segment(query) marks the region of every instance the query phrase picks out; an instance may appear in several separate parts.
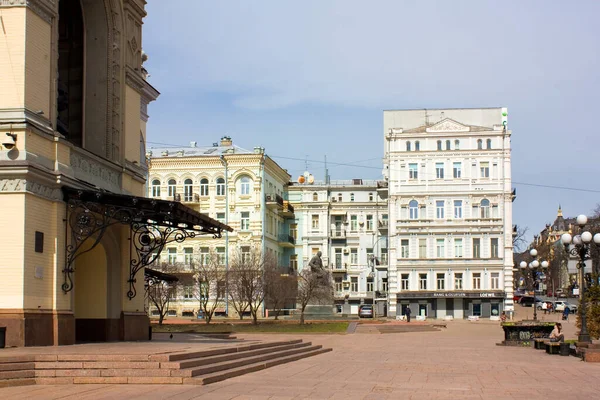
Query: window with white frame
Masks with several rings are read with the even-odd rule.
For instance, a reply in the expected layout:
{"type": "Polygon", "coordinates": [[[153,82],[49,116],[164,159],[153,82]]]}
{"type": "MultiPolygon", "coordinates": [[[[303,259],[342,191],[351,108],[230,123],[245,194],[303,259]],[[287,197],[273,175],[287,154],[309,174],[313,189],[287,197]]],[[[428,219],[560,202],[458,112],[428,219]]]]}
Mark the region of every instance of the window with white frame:
{"type": "Polygon", "coordinates": [[[367,278],[367,292],[373,292],[373,278],[367,278]]]}
{"type": "Polygon", "coordinates": [[[492,141],[491,139],[487,139],[486,142],[486,148],[488,149],[492,149],[492,141]]]}
{"type": "Polygon", "coordinates": [[[366,215],[366,230],[368,231],[372,231],[373,229],[373,215],[366,215]]]}
{"type": "Polygon", "coordinates": [[[427,290],[427,274],[425,273],[420,273],[419,276],[419,289],[422,290],[427,290]]]}
{"type": "Polygon", "coordinates": [[[480,204],[480,208],[481,218],[490,218],[490,201],[487,199],[483,199],[480,204]]]}
{"type": "Polygon", "coordinates": [[[221,178],[217,178],[216,183],[216,195],[219,196],[225,196],[225,179],[220,177],[221,178]]]}
{"type": "Polygon", "coordinates": [[[351,292],[358,292],[358,277],[351,277],[351,292]]]}
{"type": "Polygon", "coordinates": [[[185,247],[184,250],[184,262],[186,265],[190,265],[192,263],[193,259],[193,248],[191,247],[185,247]]]}
{"type": "Polygon", "coordinates": [[[193,183],[192,179],[186,179],[184,182],[184,201],[192,201],[193,197],[193,183]]]}
{"type": "Polygon", "coordinates": [[[183,289],[183,298],[187,300],[194,299],[194,287],[192,286],[184,286],[183,289]]]}
{"type": "Polygon", "coordinates": [[[250,195],[251,178],[244,176],[240,179],[240,194],[243,195],[250,195]]]}
{"type": "Polygon", "coordinates": [[[479,238],[473,238],[473,258],[481,258],[481,239],[479,238]]]}
{"type": "Polygon", "coordinates": [[[388,249],[384,247],[382,248],[381,249],[381,264],[386,265],[388,264],[388,249]]]}
{"type": "Polygon", "coordinates": [[[340,277],[336,277],[335,280],[335,291],[338,292],[342,292],[342,287],[343,289],[342,282],[342,278],[340,277]]]}
{"type": "Polygon", "coordinates": [[[415,151],[420,151],[420,143],[421,142],[417,141],[415,143],[415,151]]]}
{"type": "Polygon", "coordinates": [[[368,262],[370,266],[371,261],[372,263],[374,253],[373,252],[373,248],[367,248],[366,250],[367,262],[368,262]]]}
{"type": "Polygon", "coordinates": [[[407,239],[401,239],[401,258],[409,258],[409,240],[407,239]]]}
{"type": "Polygon", "coordinates": [[[318,201],[318,194],[319,193],[315,192],[313,194],[313,201],[318,201]]]}
{"type": "Polygon", "coordinates": [[[225,223],[225,213],[223,212],[219,212],[217,213],[216,214],[216,219],[218,222],[225,223]]]}
{"type": "Polygon", "coordinates": [[[451,142],[450,140],[446,140],[446,150],[451,150],[451,142]]]}
{"type": "Polygon", "coordinates": [[[401,274],[401,289],[404,290],[410,290],[409,279],[409,274],[401,274]]]}
{"type": "Polygon", "coordinates": [[[297,271],[298,269],[298,255],[296,254],[292,255],[290,255],[290,267],[292,270],[293,271],[297,271]]]}
{"type": "Polygon", "coordinates": [[[168,249],[167,256],[167,260],[168,264],[175,264],[177,261],[177,249],[173,247],[169,247],[168,249]]]}
{"type": "Polygon", "coordinates": [[[453,165],[453,177],[456,178],[461,178],[462,176],[462,163],[460,162],[454,162],[453,165]]]}
{"type": "Polygon", "coordinates": [[[242,246],[241,249],[241,260],[243,264],[244,264],[250,261],[250,246],[242,246]]]}
{"type": "Polygon", "coordinates": [[[249,230],[250,226],[250,212],[241,212],[241,216],[240,227],[241,230],[249,230]]]}
{"type": "Polygon", "coordinates": [[[489,162],[481,162],[480,165],[480,177],[483,178],[489,178],[490,174],[489,162]]]}
{"type": "Polygon", "coordinates": [[[207,197],[205,196],[209,196],[209,180],[206,178],[202,178],[200,181],[200,196],[207,197]]]}
{"type": "Polygon", "coordinates": [[[463,288],[463,273],[455,273],[454,276],[454,289],[457,290],[462,290],[463,288]]]}
{"type": "Polygon", "coordinates": [[[436,166],[436,178],[439,179],[443,179],[444,177],[444,163],[436,163],[435,168],[436,166]]]}
{"type": "Polygon", "coordinates": [[[498,289],[500,288],[499,283],[499,274],[498,272],[495,272],[491,273],[491,289],[498,289]]]}
{"type": "Polygon", "coordinates": [[[351,215],[350,218],[350,230],[353,231],[357,231],[358,229],[358,216],[356,215],[351,215]]]}
{"type": "Polygon", "coordinates": [[[454,143],[455,145],[455,150],[460,150],[460,142],[457,138],[457,141],[456,139],[454,143]]]}
{"type": "Polygon", "coordinates": [[[342,202],[343,198],[342,193],[338,193],[338,202],[342,202]]]}
{"type": "Polygon", "coordinates": [[[297,224],[290,224],[289,231],[290,236],[296,240],[298,236],[298,228],[297,224]]]}
{"type": "Polygon", "coordinates": [[[354,193],[350,193],[350,201],[353,202],[354,202],[355,198],[354,193]]]}
{"type": "Polygon", "coordinates": [[[406,143],[406,151],[411,151],[411,143],[412,142],[408,141],[406,143]]]}
{"type": "Polygon", "coordinates": [[[168,196],[170,197],[174,197],[176,193],[176,180],[174,179],[170,179],[168,182],[168,196]]]}
{"type": "Polygon", "coordinates": [[[478,139],[477,142],[477,149],[479,150],[483,149],[483,143],[482,139],[478,139]]]}
{"type": "Polygon", "coordinates": [[[463,239],[461,238],[455,238],[454,241],[454,255],[456,258],[460,258],[463,257],[463,239]]]}
{"type": "Polygon", "coordinates": [[[445,256],[445,239],[436,239],[436,256],[439,258],[444,258],[445,256]]]}
{"type": "Polygon", "coordinates": [[[353,265],[357,265],[358,263],[358,248],[351,248],[350,251],[350,263],[353,265]]]}
{"type": "Polygon", "coordinates": [[[222,266],[226,264],[226,256],[225,247],[217,247],[216,250],[217,259],[218,265],[220,265],[222,266]]]}
{"type": "Polygon", "coordinates": [[[311,217],[311,224],[312,230],[318,230],[319,228],[319,215],[317,214],[313,214],[311,217]]]}
{"type": "Polygon", "coordinates": [[[152,197],[160,197],[161,193],[161,184],[160,180],[156,179],[152,181],[152,197]]]}
{"type": "Polygon", "coordinates": [[[383,292],[387,292],[388,290],[388,278],[382,278],[382,290],[383,292]]]}
{"type": "Polygon", "coordinates": [[[490,257],[493,258],[498,258],[499,256],[499,242],[498,238],[491,238],[490,241],[490,248],[491,252],[490,257]]]}
{"type": "Polygon", "coordinates": [[[476,290],[481,289],[481,273],[473,273],[472,278],[473,284],[473,288],[471,289],[476,290]]]}
{"type": "Polygon", "coordinates": [[[436,203],[436,218],[439,219],[443,219],[444,217],[444,201],[442,200],[437,200],[436,203]]]}
{"type": "Polygon", "coordinates": [[[445,290],[445,274],[443,273],[437,273],[436,276],[437,290],[445,290]]]}
{"type": "Polygon", "coordinates": [[[369,200],[370,202],[374,200],[374,196],[373,193],[369,193],[369,200]]]}
{"type": "Polygon", "coordinates": [[[426,259],[427,257],[427,239],[419,239],[419,258],[422,259],[426,259]]]}
{"type": "Polygon", "coordinates": [[[437,150],[440,151],[442,150],[442,142],[443,141],[439,140],[437,142],[437,150]]]}
{"type": "Polygon", "coordinates": [[[414,220],[418,219],[419,209],[419,205],[417,201],[415,200],[411,200],[409,203],[409,218],[414,220]]]}
{"type": "Polygon", "coordinates": [[[200,250],[199,257],[199,261],[200,265],[207,265],[209,260],[209,248],[207,247],[201,247],[200,250]]]}
{"type": "Polygon", "coordinates": [[[418,179],[418,166],[416,163],[413,163],[409,164],[409,179],[418,179]]]}
{"type": "Polygon", "coordinates": [[[462,200],[454,200],[454,218],[457,219],[462,219],[463,217],[463,211],[462,200]]]}

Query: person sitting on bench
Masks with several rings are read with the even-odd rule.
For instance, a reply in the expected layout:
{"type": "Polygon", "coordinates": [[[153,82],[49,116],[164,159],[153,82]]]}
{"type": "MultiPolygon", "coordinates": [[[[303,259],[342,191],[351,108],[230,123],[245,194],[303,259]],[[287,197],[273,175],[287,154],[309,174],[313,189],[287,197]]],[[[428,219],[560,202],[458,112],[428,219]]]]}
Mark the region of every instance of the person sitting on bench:
{"type": "Polygon", "coordinates": [[[556,324],[553,330],[550,335],[550,341],[553,342],[564,342],[564,335],[562,332],[562,327],[561,323],[556,323],[556,324]]]}

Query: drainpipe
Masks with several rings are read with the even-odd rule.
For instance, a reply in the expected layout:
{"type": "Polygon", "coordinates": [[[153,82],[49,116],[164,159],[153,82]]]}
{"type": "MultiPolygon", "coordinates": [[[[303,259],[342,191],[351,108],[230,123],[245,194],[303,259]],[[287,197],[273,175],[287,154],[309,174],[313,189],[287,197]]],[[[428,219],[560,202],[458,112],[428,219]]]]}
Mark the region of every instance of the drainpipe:
{"type": "MultiPolygon", "coordinates": [[[[263,151],[260,162],[260,166],[259,173],[261,180],[261,198],[262,220],[261,228],[262,244],[262,256],[264,259],[266,252],[265,234],[266,212],[266,202],[265,195],[266,197],[265,188],[265,176],[264,165],[265,163],[264,148],[263,151]]],[[[262,304],[263,312],[263,317],[265,316],[266,312],[265,300],[262,304]]],[[[264,268],[263,273],[264,275],[264,268]]]]}
{"type": "MultiPolygon", "coordinates": [[[[228,200],[229,196],[228,189],[228,164],[225,159],[224,155],[220,155],[220,160],[223,165],[225,169],[225,204],[226,207],[225,212],[225,224],[228,225],[228,217],[229,211],[228,200]]],[[[228,273],[229,261],[229,231],[226,230],[225,233],[226,238],[225,239],[226,250],[225,257],[225,265],[226,273],[228,273]]],[[[228,318],[228,286],[226,285],[225,302],[226,314],[228,318]]]]}

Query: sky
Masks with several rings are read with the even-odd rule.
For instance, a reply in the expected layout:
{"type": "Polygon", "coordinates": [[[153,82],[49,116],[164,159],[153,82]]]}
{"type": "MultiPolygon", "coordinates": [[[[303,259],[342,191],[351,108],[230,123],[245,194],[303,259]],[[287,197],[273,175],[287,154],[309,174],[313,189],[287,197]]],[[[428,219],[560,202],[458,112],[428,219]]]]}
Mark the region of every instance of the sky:
{"type": "Polygon", "coordinates": [[[554,220],[559,203],[566,217],[590,212],[600,200],[600,167],[597,163],[600,147],[600,23],[600,1],[519,0],[491,1],[376,1],[333,0],[271,1],[148,0],[142,46],[150,58],[144,65],[150,73],[149,82],[162,93],[149,107],[148,146],[187,145],[191,140],[208,146],[225,135],[231,136],[235,144],[248,149],[260,146],[295,178],[307,169],[318,179],[323,179],[326,159],[331,179],[381,179],[383,150],[383,109],[508,107],[509,128],[512,132],[512,177],[517,193],[513,211],[513,223],[529,229],[530,236],[554,220]]]}

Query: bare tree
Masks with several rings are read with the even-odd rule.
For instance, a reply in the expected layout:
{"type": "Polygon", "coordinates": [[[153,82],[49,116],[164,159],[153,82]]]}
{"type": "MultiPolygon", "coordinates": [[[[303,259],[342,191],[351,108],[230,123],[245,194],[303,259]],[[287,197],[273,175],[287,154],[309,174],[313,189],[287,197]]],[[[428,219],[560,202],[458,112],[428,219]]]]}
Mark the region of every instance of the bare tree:
{"type": "Polygon", "coordinates": [[[258,324],[258,315],[260,308],[263,304],[265,296],[264,273],[265,265],[276,265],[276,260],[275,256],[269,253],[263,255],[259,248],[255,246],[253,247],[247,247],[234,253],[230,265],[229,275],[234,283],[235,289],[230,295],[235,297],[238,304],[243,305],[250,311],[254,324],[258,324]]]}
{"type": "Polygon", "coordinates": [[[225,306],[226,286],[226,279],[227,277],[224,262],[214,250],[211,250],[207,258],[202,260],[197,261],[192,264],[193,275],[192,275],[194,291],[194,297],[198,300],[200,309],[207,324],[210,323],[216,310],[225,306]]]}
{"type": "Polygon", "coordinates": [[[305,311],[308,304],[312,301],[320,303],[323,302],[331,301],[332,297],[331,281],[329,272],[325,271],[319,272],[312,272],[309,268],[305,268],[298,276],[297,297],[297,301],[301,311],[300,319],[300,323],[304,325],[305,319],[305,311]]]}
{"type": "Polygon", "coordinates": [[[522,227],[516,226],[516,232],[513,232],[513,248],[515,252],[521,252],[526,248],[528,244],[526,239],[526,235],[528,231],[528,227],[522,227]]]}
{"type": "Polygon", "coordinates": [[[229,301],[229,303],[238,314],[240,320],[242,320],[245,312],[246,312],[249,306],[246,300],[244,289],[244,277],[239,264],[235,263],[232,258],[226,278],[227,288],[227,294],[229,301]]]}
{"type": "Polygon", "coordinates": [[[275,320],[277,320],[281,311],[287,304],[292,303],[295,299],[297,291],[297,278],[293,270],[291,274],[285,273],[282,267],[277,267],[276,265],[266,264],[264,276],[265,284],[265,303],[268,308],[274,311],[275,320]]]}
{"type": "MultiPolygon", "coordinates": [[[[168,313],[170,301],[175,295],[180,285],[178,280],[166,279],[160,276],[156,277],[148,277],[146,280],[146,295],[149,303],[151,303],[157,309],[159,316],[159,325],[162,325],[164,318],[168,313]]],[[[164,263],[159,268],[160,271],[166,274],[177,273],[177,266],[164,263]]]]}

